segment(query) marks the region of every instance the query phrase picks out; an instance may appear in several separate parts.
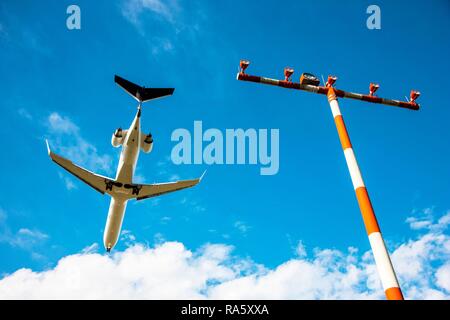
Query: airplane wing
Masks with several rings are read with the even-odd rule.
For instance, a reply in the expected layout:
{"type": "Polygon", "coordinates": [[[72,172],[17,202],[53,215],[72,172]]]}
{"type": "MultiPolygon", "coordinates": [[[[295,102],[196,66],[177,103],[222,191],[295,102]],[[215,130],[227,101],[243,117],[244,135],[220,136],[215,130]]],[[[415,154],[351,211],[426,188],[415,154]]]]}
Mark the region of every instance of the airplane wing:
{"type": "Polygon", "coordinates": [[[168,193],[192,187],[198,184],[202,179],[205,173],[203,173],[201,177],[197,179],[177,181],[175,182],[161,183],[149,184],[145,184],[139,185],[139,190],[138,195],[135,196],[136,200],[143,200],[149,198],[159,196],[168,193]]]}
{"type": "Polygon", "coordinates": [[[107,190],[112,190],[111,186],[114,182],[114,180],[107,177],[102,176],[89,171],[73,163],[69,160],[58,155],[51,151],[47,139],[46,141],[49,157],[57,164],[69,172],[73,175],[87,184],[97,191],[103,194],[106,193],[111,193],[107,190]]]}

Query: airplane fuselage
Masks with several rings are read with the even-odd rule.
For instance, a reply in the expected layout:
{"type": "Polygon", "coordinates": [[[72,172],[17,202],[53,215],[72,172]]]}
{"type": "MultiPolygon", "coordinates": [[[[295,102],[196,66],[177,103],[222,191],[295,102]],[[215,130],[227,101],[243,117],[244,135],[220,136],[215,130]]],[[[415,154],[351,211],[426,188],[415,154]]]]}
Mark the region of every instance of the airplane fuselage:
{"type": "MultiPolygon", "coordinates": [[[[133,177],[141,146],[140,121],[141,110],[140,106],[135,117],[123,140],[121,152],[116,177],[116,181],[126,184],[132,184],[133,177]]],[[[117,242],[119,237],[127,203],[129,199],[125,193],[122,197],[120,193],[115,194],[117,195],[112,196],[109,208],[103,239],[105,248],[109,252],[114,247],[117,242]]]]}
{"type": "Polygon", "coordinates": [[[148,184],[138,183],[133,183],[133,178],[140,151],[147,153],[151,152],[153,148],[153,137],[151,133],[145,134],[140,131],[141,109],[142,103],[159,98],[173,95],[174,88],[150,88],[142,87],[116,75],[113,80],[138,102],[138,109],[135,117],[128,130],[116,129],[111,137],[111,143],[114,148],[122,147],[115,179],[92,172],[55,153],[51,149],[48,141],[46,138],[47,151],[51,160],[77,178],[88,185],[99,193],[111,196],[111,200],[103,236],[104,247],[109,252],[117,243],[119,238],[128,200],[140,201],[192,187],[198,184],[202,178],[183,180],[148,184]]]}

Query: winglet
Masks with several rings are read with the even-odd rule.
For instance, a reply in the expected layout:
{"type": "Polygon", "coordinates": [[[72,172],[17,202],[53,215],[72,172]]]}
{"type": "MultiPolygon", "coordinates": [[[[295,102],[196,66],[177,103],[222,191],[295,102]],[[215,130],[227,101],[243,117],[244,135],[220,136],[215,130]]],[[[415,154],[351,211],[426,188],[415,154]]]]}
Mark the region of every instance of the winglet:
{"type": "Polygon", "coordinates": [[[200,175],[199,181],[200,183],[206,173],[207,171],[206,169],[201,176],[200,175]]]}
{"type": "Polygon", "coordinates": [[[46,139],[45,139],[48,152],[48,155],[51,155],[51,151],[48,140],[46,139]]]}

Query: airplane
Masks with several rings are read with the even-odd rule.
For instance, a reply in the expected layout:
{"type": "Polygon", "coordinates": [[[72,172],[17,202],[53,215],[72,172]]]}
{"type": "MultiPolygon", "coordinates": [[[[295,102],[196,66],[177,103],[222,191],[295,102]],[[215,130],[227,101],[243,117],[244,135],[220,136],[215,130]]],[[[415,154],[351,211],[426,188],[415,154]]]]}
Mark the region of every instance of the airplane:
{"type": "Polygon", "coordinates": [[[138,201],[195,186],[202,180],[205,171],[200,178],[173,182],[149,184],[143,184],[133,183],[133,177],[140,150],[149,153],[153,148],[153,138],[151,134],[145,134],[141,132],[141,109],[144,102],[172,95],[175,88],[148,88],[142,87],[115,75],[115,82],[134,98],[138,101],[137,113],[128,130],[117,129],[113,134],[111,140],[112,147],[122,147],[115,180],[92,172],[75,164],[71,161],[58,155],[51,150],[47,139],[47,149],[51,160],[94,189],[102,194],[108,194],[111,198],[103,239],[105,249],[109,253],[118,241],[126,207],[128,201],[134,199],[138,201]]]}

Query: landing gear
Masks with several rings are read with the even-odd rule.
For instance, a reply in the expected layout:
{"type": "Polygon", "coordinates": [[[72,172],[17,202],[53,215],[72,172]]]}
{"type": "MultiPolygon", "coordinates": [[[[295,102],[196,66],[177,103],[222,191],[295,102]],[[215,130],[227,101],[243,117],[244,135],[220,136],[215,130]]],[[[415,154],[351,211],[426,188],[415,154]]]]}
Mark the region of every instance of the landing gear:
{"type": "Polygon", "coordinates": [[[108,190],[112,191],[113,186],[114,182],[109,180],[105,179],[105,189],[108,190]]]}
{"type": "Polygon", "coordinates": [[[132,195],[139,195],[140,187],[138,186],[134,186],[132,190],[132,195]]]}

